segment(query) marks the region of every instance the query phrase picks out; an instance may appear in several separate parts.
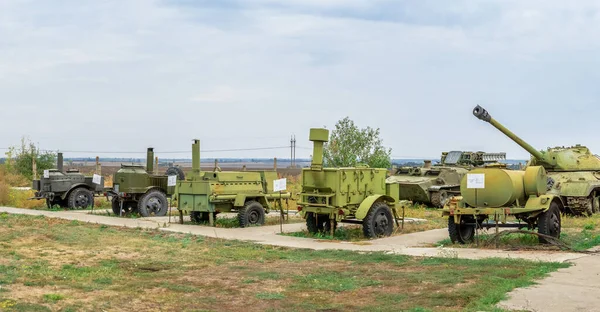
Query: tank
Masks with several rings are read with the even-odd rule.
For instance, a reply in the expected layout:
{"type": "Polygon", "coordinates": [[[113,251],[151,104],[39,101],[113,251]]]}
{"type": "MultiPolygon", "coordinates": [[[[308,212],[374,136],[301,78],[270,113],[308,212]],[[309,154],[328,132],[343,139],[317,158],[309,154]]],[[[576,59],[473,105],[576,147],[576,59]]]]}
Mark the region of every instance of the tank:
{"type": "Polygon", "coordinates": [[[64,171],[63,162],[63,153],[57,153],[57,169],[46,170],[41,178],[32,181],[32,189],[36,191],[33,199],[45,199],[48,208],[58,206],[62,208],[77,209],[82,209],[94,206],[94,195],[101,195],[104,187],[104,181],[102,177],[99,184],[93,183],[93,176],[86,176],[74,169],[64,171]]]}
{"type": "Polygon", "coordinates": [[[473,116],[492,125],[532,155],[527,166],[541,166],[547,171],[547,193],[558,195],[562,204],[562,212],[575,215],[585,215],[589,216],[600,211],[600,158],[596,155],[592,154],[587,147],[579,144],[568,147],[554,147],[543,150],[537,150],[497,121],[482,107],[478,105],[473,109],[473,116]]]}
{"type": "Polygon", "coordinates": [[[122,164],[120,168],[113,176],[113,187],[105,190],[106,197],[111,197],[111,201],[113,213],[120,216],[134,212],[139,213],[142,217],[161,216],[166,215],[168,208],[168,199],[175,193],[175,186],[168,186],[168,176],[177,176],[177,179],[185,178],[183,171],[178,167],[172,167],[168,168],[165,174],[156,174],[154,166],[154,153],[153,148],[148,148],[147,152],[146,167],[139,165],[130,165],[122,164]]]}
{"type": "Polygon", "coordinates": [[[200,168],[200,141],[195,139],[192,148],[192,171],[184,181],[178,181],[176,191],[177,207],[181,214],[189,213],[193,223],[202,223],[207,222],[212,226],[218,213],[232,212],[236,213],[241,227],[246,227],[264,224],[266,213],[275,208],[274,201],[290,198],[290,192],[274,192],[274,181],[279,179],[276,170],[238,171],[221,171],[217,168],[211,172],[203,172],[200,168]]]}
{"type": "Polygon", "coordinates": [[[387,178],[387,183],[395,183],[399,184],[399,199],[412,201],[438,208],[442,208],[448,202],[449,198],[460,194],[460,181],[469,170],[475,167],[490,163],[494,163],[506,159],[506,153],[493,153],[458,151],[452,151],[448,152],[443,152],[439,163],[434,165],[427,159],[422,167],[401,167],[397,169],[393,175],[387,178]]]}

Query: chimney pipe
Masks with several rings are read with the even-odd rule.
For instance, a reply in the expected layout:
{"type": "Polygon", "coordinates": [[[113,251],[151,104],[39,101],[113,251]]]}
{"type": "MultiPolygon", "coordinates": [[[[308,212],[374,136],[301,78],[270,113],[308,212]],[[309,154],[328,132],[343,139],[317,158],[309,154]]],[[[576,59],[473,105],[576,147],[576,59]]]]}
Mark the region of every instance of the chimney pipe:
{"type": "Polygon", "coordinates": [[[147,162],[146,171],[150,174],[152,174],[154,170],[154,162],[153,164],[154,158],[154,154],[152,146],[147,149],[147,162]]]}
{"type": "Polygon", "coordinates": [[[63,162],[64,164],[63,158],[63,154],[64,153],[61,152],[57,153],[57,169],[59,172],[63,172],[63,162]]]}
{"type": "Polygon", "coordinates": [[[314,147],[313,148],[313,156],[311,166],[311,170],[321,171],[323,168],[323,147],[325,142],[328,142],[329,134],[329,130],[322,128],[311,128],[310,131],[309,140],[313,142],[314,147]]]}
{"type": "Polygon", "coordinates": [[[192,141],[194,142],[192,146],[192,169],[194,173],[198,173],[199,174],[201,170],[200,167],[200,142],[197,138],[192,141]]]}

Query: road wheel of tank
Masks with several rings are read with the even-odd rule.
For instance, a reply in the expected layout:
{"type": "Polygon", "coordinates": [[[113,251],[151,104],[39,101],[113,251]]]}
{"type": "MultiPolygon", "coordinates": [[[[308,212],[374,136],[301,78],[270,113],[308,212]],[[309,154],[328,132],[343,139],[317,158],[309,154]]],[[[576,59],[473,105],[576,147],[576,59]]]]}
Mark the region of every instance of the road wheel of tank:
{"type": "Polygon", "coordinates": [[[442,208],[445,206],[449,199],[448,193],[444,190],[439,190],[441,191],[433,192],[431,194],[431,202],[434,208],[442,208]]]}
{"type": "Polygon", "coordinates": [[[255,201],[247,201],[244,207],[239,210],[238,215],[239,226],[243,228],[255,225],[263,225],[265,221],[265,212],[263,206],[259,202],[255,201]]]}
{"type": "MultiPolygon", "coordinates": [[[[306,218],[306,223],[308,231],[312,234],[321,233],[329,233],[331,225],[331,221],[329,215],[323,214],[316,214],[308,211],[306,218]]],[[[334,231],[335,231],[337,227],[337,223],[334,219],[333,223],[334,231]]]]}
{"type": "Polygon", "coordinates": [[[94,200],[93,193],[87,189],[82,187],[78,187],[71,191],[68,198],[68,208],[73,209],[85,209],[89,207],[94,207],[94,200]]]}
{"type": "Polygon", "coordinates": [[[166,216],[168,209],[168,202],[165,194],[161,191],[155,189],[148,192],[140,197],[138,204],[138,211],[142,217],[161,216],[166,216]]]}
{"type": "Polygon", "coordinates": [[[393,216],[391,210],[388,205],[384,202],[377,202],[373,204],[363,222],[363,232],[365,237],[370,238],[374,238],[390,236],[393,232],[394,222],[393,216]]]}
{"type": "Polygon", "coordinates": [[[600,211],[600,198],[599,196],[595,196],[594,198],[593,196],[592,207],[593,207],[592,210],[593,213],[599,213],[600,211]]]}
{"type": "MultiPolygon", "coordinates": [[[[538,233],[550,236],[556,238],[560,238],[561,226],[561,218],[559,205],[555,202],[552,202],[549,209],[539,215],[538,220],[538,233]]],[[[540,243],[544,244],[551,243],[547,238],[540,237],[538,239],[540,243]]]]}
{"type": "Polygon", "coordinates": [[[474,220],[472,218],[462,217],[460,219],[460,223],[456,224],[453,216],[449,216],[448,221],[448,229],[450,238],[453,243],[467,244],[472,242],[474,238],[475,232],[475,225],[468,225],[465,223],[474,223],[474,220]]]}
{"type": "Polygon", "coordinates": [[[166,173],[165,173],[167,176],[176,175],[178,180],[180,181],[184,181],[185,179],[185,174],[181,168],[179,167],[169,167],[166,171],[166,173]]]}
{"type": "MultiPolygon", "coordinates": [[[[122,210],[123,208],[122,215],[132,214],[130,213],[134,212],[137,208],[137,203],[134,201],[125,201],[124,200],[122,210]]],[[[113,197],[111,204],[113,213],[117,216],[121,215],[121,205],[119,200],[115,197],[113,197]]]]}

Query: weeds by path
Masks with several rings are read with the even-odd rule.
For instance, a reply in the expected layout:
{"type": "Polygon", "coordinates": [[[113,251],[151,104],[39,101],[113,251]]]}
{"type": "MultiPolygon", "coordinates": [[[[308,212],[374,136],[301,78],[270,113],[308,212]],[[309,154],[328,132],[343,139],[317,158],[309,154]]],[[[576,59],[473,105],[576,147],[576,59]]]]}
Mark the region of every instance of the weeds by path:
{"type": "Polygon", "coordinates": [[[187,310],[300,311],[328,310],[335,311],[488,311],[512,289],[529,285],[535,280],[567,264],[533,262],[506,259],[469,260],[450,258],[424,258],[378,253],[361,253],[345,251],[319,251],[284,248],[138,229],[126,229],[39,217],[0,214],[0,308],[9,311],[79,311],[122,310],[140,311],[161,309],[171,311],[187,310]]]}

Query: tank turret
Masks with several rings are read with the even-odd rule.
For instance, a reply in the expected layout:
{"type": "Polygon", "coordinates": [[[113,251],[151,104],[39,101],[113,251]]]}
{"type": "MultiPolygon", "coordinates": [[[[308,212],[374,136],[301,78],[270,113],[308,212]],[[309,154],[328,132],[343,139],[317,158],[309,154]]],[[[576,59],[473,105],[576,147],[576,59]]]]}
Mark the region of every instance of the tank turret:
{"type": "Polygon", "coordinates": [[[537,150],[501,124],[497,121],[481,106],[477,105],[473,110],[473,115],[478,118],[489,123],[507,136],[533,156],[529,165],[540,165],[550,171],[591,171],[600,170],[600,158],[592,154],[587,147],[578,144],[571,147],[561,147],[549,148],[545,151],[541,151],[537,150]]]}

